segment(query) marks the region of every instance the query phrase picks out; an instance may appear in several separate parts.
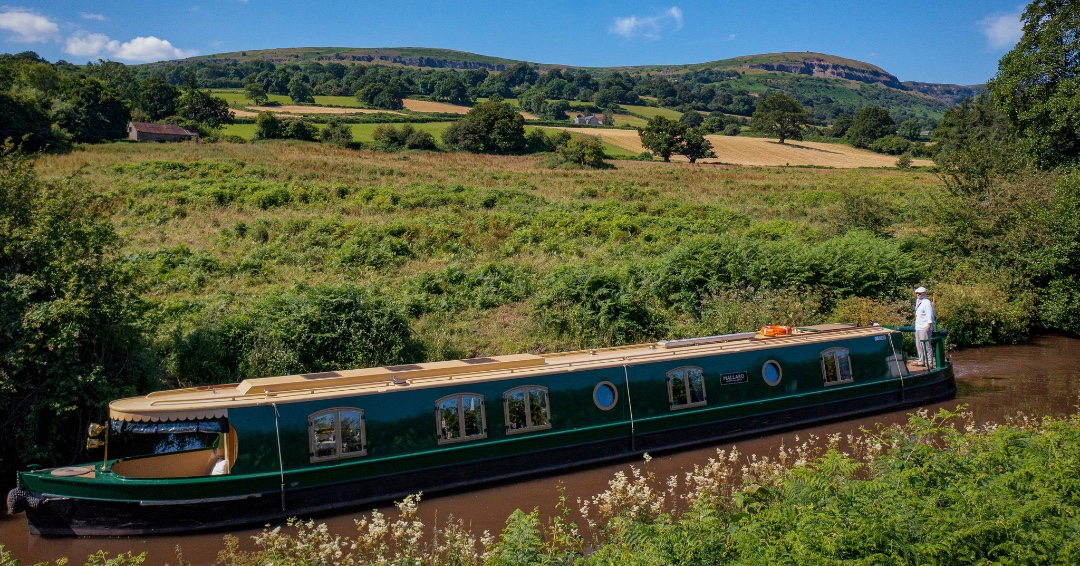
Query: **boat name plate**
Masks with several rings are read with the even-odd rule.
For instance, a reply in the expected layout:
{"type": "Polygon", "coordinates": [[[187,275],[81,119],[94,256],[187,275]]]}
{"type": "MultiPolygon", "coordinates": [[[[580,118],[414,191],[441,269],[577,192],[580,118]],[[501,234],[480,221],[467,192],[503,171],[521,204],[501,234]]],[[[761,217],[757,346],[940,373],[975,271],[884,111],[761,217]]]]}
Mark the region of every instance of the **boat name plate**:
{"type": "Polygon", "coordinates": [[[748,376],[747,372],[737,372],[733,373],[722,374],[720,377],[722,385],[746,383],[748,382],[748,376]]]}

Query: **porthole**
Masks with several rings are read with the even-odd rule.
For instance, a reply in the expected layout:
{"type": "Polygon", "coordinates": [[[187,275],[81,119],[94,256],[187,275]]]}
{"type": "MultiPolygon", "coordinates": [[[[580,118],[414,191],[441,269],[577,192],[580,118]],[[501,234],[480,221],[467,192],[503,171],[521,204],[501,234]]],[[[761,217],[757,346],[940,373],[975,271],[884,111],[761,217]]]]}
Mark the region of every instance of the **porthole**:
{"type": "Polygon", "coordinates": [[[764,381],[771,386],[777,385],[782,380],[782,371],[780,365],[775,360],[770,360],[764,364],[762,368],[762,373],[764,381]]]}
{"type": "Polygon", "coordinates": [[[618,398],[617,390],[611,382],[603,381],[596,385],[593,392],[593,397],[595,405],[602,410],[610,410],[616,405],[618,398]]]}

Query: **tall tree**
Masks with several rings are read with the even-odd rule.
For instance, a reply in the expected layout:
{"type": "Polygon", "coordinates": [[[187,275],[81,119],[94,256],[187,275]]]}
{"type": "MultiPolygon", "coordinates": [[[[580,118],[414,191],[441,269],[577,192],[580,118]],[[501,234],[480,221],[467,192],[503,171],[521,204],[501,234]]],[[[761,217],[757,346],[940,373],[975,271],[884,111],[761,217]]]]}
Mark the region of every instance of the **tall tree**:
{"type": "Polygon", "coordinates": [[[795,98],[782,93],[774,93],[763,98],[758,104],[751,118],[751,127],[755,130],[763,133],[779,136],[779,144],[784,144],[786,139],[801,139],[801,133],[808,121],[810,115],[795,98]]]}
{"type": "Polygon", "coordinates": [[[260,105],[265,104],[269,100],[267,92],[262,83],[256,81],[252,81],[244,84],[244,91],[245,97],[251,100],[256,105],[260,105]]]}
{"type": "Polygon", "coordinates": [[[651,118],[645,127],[637,129],[643,147],[654,155],[660,155],[665,162],[670,162],[670,156],[674,153],[678,153],[683,136],[687,129],[685,125],[677,121],[668,119],[658,115],[651,118]]]}
{"type": "Polygon", "coordinates": [[[696,128],[688,128],[682,137],[677,153],[683,155],[689,159],[690,163],[696,163],[697,159],[702,158],[713,158],[717,155],[712,151],[713,147],[710,141],[705,137],[706,131],[703,126],[696,128]]]}
{"type": "Polygon", "coordinates": [[[136,323],[143,307],[117,259],[118,237],[88,191],[70,181],[56,184],[42,182],[34,172],[31,162],[8,147],[0,149],[0,428],[0,473],[6,481],[13,471],[33,462],[49,465],[72,461],[83,449],[81,432],[88,421],[100,419],[106,414],[104,400],[146,392],[151,388],[157,369],[136,323]]]}
{"type": "Polygon", "coordinates": [[[452,124],[442,135],[444,143],[450,148],[466,151],[488,153],[516,153],[522,151],[525,147],[524,118],[508,104],[500,101],[489,100],[474,107],[460,120],[452,124]]]}
{"type": "Polygon", "coordinates": [[[1039,167],[1050,168],[1063,164],[1076,164],[1080,159],[1080,42],[1080,3],[1073,0],[1034,0],[1026,9],[1022,17],[1023,35],[1015,47],[1000,60],[998,74],[988,83],[988,89],[1013,128],[1022,147],[1034,156],[1039,167]]]}
{"type": "Polygon", "coordinates": [[[856,147],[867,148],[875,141],[883,137],[894,134],[896,130],[896,124],[886,109],[878,107],[867,107],[859,110],[855,115],[850,126],[845,134],[845,138],[856,147]]]}
{"type": "Polygon", "coordinates": [[[288,84],[288,90],[290,98],[294,103],[314,103],[313,91],[309,85],[305,82],[300,74],[295,74],[290,80],[288,84]]]}

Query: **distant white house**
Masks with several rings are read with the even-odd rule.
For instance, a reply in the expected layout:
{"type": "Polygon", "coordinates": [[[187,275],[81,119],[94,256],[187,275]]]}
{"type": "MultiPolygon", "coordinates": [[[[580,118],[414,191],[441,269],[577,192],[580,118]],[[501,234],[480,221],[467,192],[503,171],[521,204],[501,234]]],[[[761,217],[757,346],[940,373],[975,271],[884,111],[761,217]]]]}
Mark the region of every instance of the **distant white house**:
{"type": "Polygon", "coordinates": [[[573,118],[573,124],[590,125],[602,125],[603,121],[601,117],[591,115],[581,116],[583,115],[578,115],[573,118]]]}
{"type": "Polygon", "coordinates": [[[198,139],[198,134],[185,129],[179,126],[171,124],[163,124],[140,122],[129,122],[128,129],[128,138],[137,141],[156,141],[160,142],[173,141],[182,141],[194,139],[198,139]]]}

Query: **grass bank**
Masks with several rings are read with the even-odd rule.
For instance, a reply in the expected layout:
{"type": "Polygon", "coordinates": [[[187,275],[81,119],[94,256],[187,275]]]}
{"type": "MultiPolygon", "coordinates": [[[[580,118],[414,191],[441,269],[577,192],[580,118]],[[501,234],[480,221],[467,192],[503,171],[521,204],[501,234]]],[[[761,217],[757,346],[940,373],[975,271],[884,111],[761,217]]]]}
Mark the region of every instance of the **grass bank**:
{"type": "MultiPolygon", "coordinates": [[[[903,323],[911,317],[911,287],[925,283],[933,290],[941,324],[972,343],[1020,339],[1031,325],[1031,297],[1004,291],[1011,281],[977,270],[967,258],[939,253],[937,242],[946,235],[933,212],[948,196],[933,173],[879,169],[833,170],[622,162],[608,171],[543,168],[540,158],[416,152],[389,154],[298,142],[268,142],[256,144],[107,144],[40,158],[37,169],[48,179],[71,179],[98,199],[124,238],[123,259],[148,305],[144,322],[171,383],[232,381],[256,374],[305,371],[303,347],[284,335],[274,346],[280,366],[255,366],[261,335],[277,324],[258,313],[268,304],[291,297],[302,302],[353,293],[379,298],[371,307],[404,320],[417,346],[394,354],[429,360],[531,351],[540,352],[746,330],[770,323],[803,324],[831,321],[903,323]]],[[[360,363],[352,358],[324,361],[337,367],[360,363]]]]}

